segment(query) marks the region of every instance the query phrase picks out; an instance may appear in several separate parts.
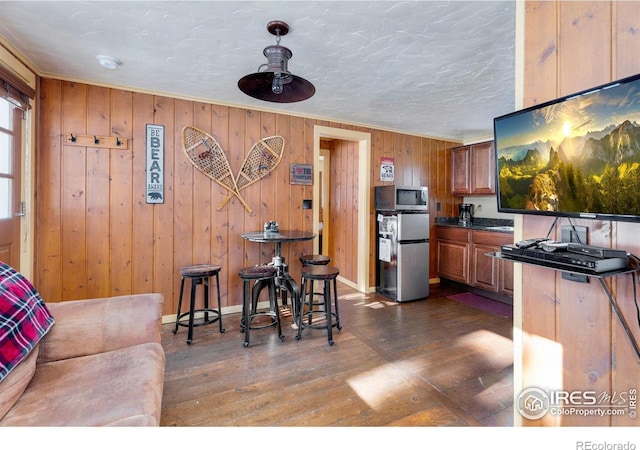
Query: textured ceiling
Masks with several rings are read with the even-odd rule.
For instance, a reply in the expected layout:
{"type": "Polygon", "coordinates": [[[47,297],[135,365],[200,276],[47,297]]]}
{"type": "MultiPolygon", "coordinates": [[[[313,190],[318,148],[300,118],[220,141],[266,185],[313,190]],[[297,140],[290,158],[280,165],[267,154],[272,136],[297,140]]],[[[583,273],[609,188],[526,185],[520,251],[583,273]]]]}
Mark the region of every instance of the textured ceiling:
{"type": "Polygon", "coordinates": [[[257,1],[81,1],[1,1],[0,34],[32,63],[41,75],[220,103],[281,112],[467,142],[492,135],[493,118],[514,110],[515,60],[515,1],[257,1]],[[288,65],[291,72],[314,83],[317,94],[300,103],[280,104],[255,100],[239,91],[236,81],[267,61],[262,52],[265,47],[276,43],[265,27],[270,20],[287,21],[291,30],[280,42],[294,53],[288,65]],[[106,70],[97,63],[96,55],[109,55],[123,62],[116,70],[106,70]]]}

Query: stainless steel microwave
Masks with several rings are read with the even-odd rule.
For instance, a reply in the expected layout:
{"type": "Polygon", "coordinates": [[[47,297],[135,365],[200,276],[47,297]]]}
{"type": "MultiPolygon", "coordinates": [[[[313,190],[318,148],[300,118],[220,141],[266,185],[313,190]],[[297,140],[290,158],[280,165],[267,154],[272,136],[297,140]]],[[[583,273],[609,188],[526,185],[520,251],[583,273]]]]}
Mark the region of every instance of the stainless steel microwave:
{"type": "Polygon", "coordinates": [[[379,186],[374,188],[374,200],[375,209],[380,211],[389,210],[428,211],[428,187],[418,187],[387,185],[385,186],[379,186]]]}

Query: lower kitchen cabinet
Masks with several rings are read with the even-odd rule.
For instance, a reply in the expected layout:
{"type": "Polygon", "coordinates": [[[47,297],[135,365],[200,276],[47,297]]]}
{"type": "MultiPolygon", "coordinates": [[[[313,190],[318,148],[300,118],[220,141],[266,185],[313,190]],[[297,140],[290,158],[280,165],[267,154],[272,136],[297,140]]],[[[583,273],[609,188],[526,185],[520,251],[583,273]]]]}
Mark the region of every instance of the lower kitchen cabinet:
{"type": "Polygon", "coordinates": [[[513,243],[513,236],[509,234],[475,230],[472,232],[471,249],[471,264],[470,262],[471,276],[470,285],[489,291],[510,296],[513,296],[513,262],[502,260],[485,255],[488,253],[499,252],[502,245],[513,243]]]}
{"type": "Polygon", "coordinates": [[[513,234],[470,229],[459,227],[437,227],[437,272],[440,277],[465,284],[500,296],[513,297],[513,262],[490,257],[485,254],[500,251],[501,245],[513,243],[513,234]]]}
{"type": "Polygon", "coordinates": [[[465,284],[469,284],[469,254],[470,230],[462,228],[450,227],[437,227],[436,235],[437,239],[437,272],[439,276],[465,284]]]}
{"type": "Polygon", "coordinates": [[[504,260],[499,260],[499,270],[500,274],[499,283],[499,288],[498,292],[513,298],[514,286],[514,277],[513,262],[504,260]]]}

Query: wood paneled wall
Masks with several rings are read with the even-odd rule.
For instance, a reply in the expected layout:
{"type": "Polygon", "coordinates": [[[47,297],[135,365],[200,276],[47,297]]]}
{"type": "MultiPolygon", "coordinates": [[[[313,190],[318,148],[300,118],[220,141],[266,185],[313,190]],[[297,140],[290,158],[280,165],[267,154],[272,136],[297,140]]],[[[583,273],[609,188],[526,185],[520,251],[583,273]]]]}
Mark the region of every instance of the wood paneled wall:
{"type": "MultiPolygon", "coordinates": [[[[585,284],[564,280],[558,273],[545,269],[528,267],[522,281],[524,349],[522,385],[555,388],[571,391],[590,391],[621,394],[640,387],[640,364],[602,288],[594,278],[585,284]]],[[[530,106],[640,72],[640,59],[636,56],[640,43],[640,2],[603,2],[527,1],[525,15],[525,43],[524,106],[530,106]]],[[[574,220],[573,224],[588,227],[589,243],[593,245],[626,249],[636,255],[640,254],[640,225],[631,223],[585,220],[574,220]]],[[[638,426],[637,419],[631,418],[628,412],[622,416],[549,416],[537,421],[525,421],[525,425],[600,426],[638,426]]],[[[627,275],[606,280],[638,341],[640,335],[634,301],[633,280],[627,275]]],[[[524,216],[524,238],[545,236],[552,225],[552,219],[524,216]]],[[[558,226],[567,225],[568,221],[561,221],[558,226]]],[[[559,229],[554,237],[560,239],[559,229]]]]}
{"type": "MultiPolygon", "coordinates": [[[[289,168],[291,163],[313,164],[314,125],[372,133],[372,184],[379,184],[379,158],[383,155],[395,157],[397,183],[426,184],[431,188],[432,223],[436,217],[435,204],[441,202],[441,215],[454,215],[454,200],[450,194],[450,148],[459,143],[273,113],[256,111],[43,78],[40,93],[37,156],[37,180],[36,283],[47,302],[155,291],[165,295],[164,315],[175,314],[179,289],[179,266],[199,263],[221,264],[222,306],[241,304],[241,285],[236,272],[243,266],[272,261],[273,245],[248,243],[240,239],[241,232],[261,229],[266,220],[277,220],[283,229],[312,230],[312,210],[302,209],[302,199],[312,199],[312,186],[290,185],[289,168]],[[217,211],[228,192],[201,173],[188,162],[181,147],[180,131],[184,125],[193,125],[211,133],[225,150],[233,171],[237,172],[253,143],[266,136],[281,135],[285,140],[285,152],[278,168],[264,179],[241,192],[254,212],[248,213],[236,198],[217,211]],[[165,204],[150,205],[145,203],[146,123],[165,126],[165,204]],[[69,146],[64,140],[64,134],[120,136],[131,140],[127,150],[69,146]]],[[[353,242],[357,241],[354,210],[357,205],[357,177],[352,176],[358,156],[346,145],[337,152],[335,187],[338,214],[334,211],[332,234],[341,274],[355,281],[353,242]]],[[[312,243],[283,245],[283,251],[294,277],[299,278],[299,255],[312,250],[312,243]]],[[[375,255],[373,232],[370,241],[371,271],[375,255]]],[[[435,259],[431,255],[432,273],[434,277],[435,259]]],[[[372,271],[370,287],[376,282],[372,271]]]]}

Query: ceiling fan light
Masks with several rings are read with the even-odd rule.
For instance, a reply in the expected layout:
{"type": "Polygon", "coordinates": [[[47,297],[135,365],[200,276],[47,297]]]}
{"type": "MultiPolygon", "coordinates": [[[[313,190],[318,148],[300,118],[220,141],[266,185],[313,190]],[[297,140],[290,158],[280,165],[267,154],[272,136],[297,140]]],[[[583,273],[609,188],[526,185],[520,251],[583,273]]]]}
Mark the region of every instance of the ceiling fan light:
{"type": "Polygon", "coordinates": [[[285,22],[274,21],[269,23],[267,27],[270,33],[277,35],[276,45],[267,46],[262,52],[267,59],[267,63],[260,66],[258,72],[245,76],[238,81],[238,86],[241,91],[250,96],[260,100],[282,103],[287,103],[305,100],[314,95],[315,91],[314,85],[302,78],[291,74],[288,69],[288,62],[293,53],[287,48],[279,45],[280,36],[288,33],[288,26],[285,22]]]}
{"type": "Polygon", "coordinates": [[[275,94],[281,94],[283,90],[283,87],[282,82],[280,76],[277,75],[279,74],[274,74],[273,80],[272,83],[272,92],[275,94]]]}

